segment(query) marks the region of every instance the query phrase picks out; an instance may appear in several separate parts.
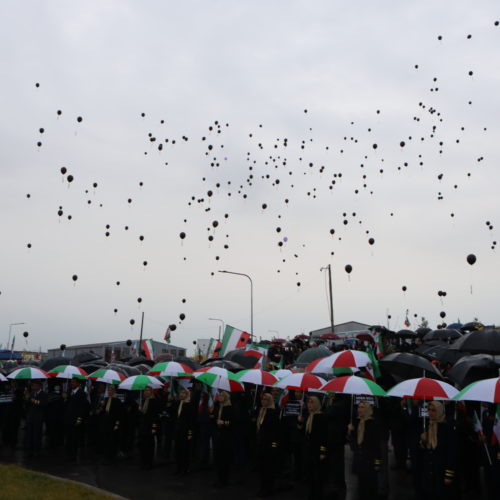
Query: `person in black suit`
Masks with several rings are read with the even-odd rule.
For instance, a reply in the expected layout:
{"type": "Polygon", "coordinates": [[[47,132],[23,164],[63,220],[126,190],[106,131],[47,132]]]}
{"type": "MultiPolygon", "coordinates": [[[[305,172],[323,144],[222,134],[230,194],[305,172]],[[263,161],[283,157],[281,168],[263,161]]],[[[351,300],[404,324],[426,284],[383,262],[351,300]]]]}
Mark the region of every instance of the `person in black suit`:
{"type": "Polygon", "coordinates": [[[260,476],[260,488],[258,496],[265,497],[272,494],[276,477],[276,466],[278,454],[279,438],[280,427],[279,424],[279,414],[275,407],[274,400],[270,393],[264,392],[261,397],[261,407],[258,414],[256,422],[256,461],[260,476]]]}
{"type": "Polygon", "coordinates": [[[190,393],[188,389],[182,388],[179,392],[178,400],[175,406],[174,414],[175,418],[174,445],[175,450],[176,474],[185,474],[189,471],[195,421],[195,410],[190,398],[190,393]]]}
{"type": "Polygon", "coordinates": [[[78,457],[78,453],[83,447],[85,421],[89,413],[89,402],[79,379],[74,378],[70,380],[70,392],[66,394],[65,407],[65,440],[67,456],[69,460],[76,461],[78,457]]]}
{"type": "Polygon", "coordinates": [[[103,456],[105,461],[110,461],[115,457],[117,452],[124,411],[123,404],[116,396],[116,387],[113,385],[108,385],[107,390],[107,395],[104,399],[98,411],[99,421],[99,429],[100,441],[102,444],[103,456]]]}
{"type": "Polygon", "coordinates": [[[368,401],[361,401],[357,407],[358,418],[354,424],[350,423],[348,426],[348,435],[353,451],[353,471],[358,477],[358,496],[360,500],[367,500],[378,496],[378,483],[377,478],[381,463],[381,441],[379,428],[373,417],[373,407],[368,401]]]}
{"type": "Polygon", "coordinates": [[[328,428],[326,416],[321,411],[321,402],[317,396],[309,396],[307,400],[307,418],[304,418],[301,414],[298,418],[298,425],[304,431],[305,437],[304,449],[305,469],[305,474],[309,487],[308,500],[321,500],[323,496],[323,489],[324,479],[326,475],[326,468],[328,428]]]}
{"type": "Polygon", "coordinates": [[[215,420],[216,428],[214,435],[214,443],[215,463],[217,475],[217,480],[214,487],[223,487],[227,486],[232,464],[234,459],[233,454],[234,418],[235,419],[234,409],[231,403],[231,397],[229,393],[222,390],[218,396],[218,400],[215,405],[213,415],[215,420]]]}
{"type": "Polygon", "coordinates": [[[442,500],[454,497],[454,489],[456,462],[456,431],[446,422],[444,405],[440,402],[431,400],[428,405],[429,423],[427,429],[421,436],[417,469],[418,478],[422,486],[422,498],[429,500],[442,500]]]}
{"type": "Polygon", "coordinates": [[[25,448],[28,456],[37,455],[40,453],[42,442],[43,432],[43,428],[45,417],[45,412],[48,400],[47,393],[42,390],[42,384],[40,380],[31,380],[31,391],[26,390],[26,396],[25,401],[26,409],[25,444],[25,448]]]}
{"type": "Polygon", "coordinates": [[[141,467],[144,469],[151,469],[153,466],[155,443],[159,420],[160,406],[159,402],[155,397],[153,389],[147,386],[144,390],[144,401],[139,409],[139,417],[138,442],[141,459],[141,467]]]}

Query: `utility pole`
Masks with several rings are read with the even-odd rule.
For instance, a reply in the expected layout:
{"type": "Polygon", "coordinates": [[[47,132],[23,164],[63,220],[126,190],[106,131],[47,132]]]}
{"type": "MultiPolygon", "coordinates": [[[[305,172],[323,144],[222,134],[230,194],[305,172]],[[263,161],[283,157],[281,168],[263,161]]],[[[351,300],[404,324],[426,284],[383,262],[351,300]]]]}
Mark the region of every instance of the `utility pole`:
{"type": "Polygon", "coordinates": [[[325,267],[323,267],[319,270],[323,271],[324,269],[328,270],[329,282],[329,299],[330,311],[331,331],[333,335],[334,333],[334,318],[333,299],[332,282],[331,265],[329,264],[325,267]]]}
{"type": "Polygon", "coordinates": [[[143,333],[144,315],[144,310],[142,313],[141,323],[140,336],[139,345],[139,349],[138,356],[141,356],[142,350],[142,341],[143,333]]]}

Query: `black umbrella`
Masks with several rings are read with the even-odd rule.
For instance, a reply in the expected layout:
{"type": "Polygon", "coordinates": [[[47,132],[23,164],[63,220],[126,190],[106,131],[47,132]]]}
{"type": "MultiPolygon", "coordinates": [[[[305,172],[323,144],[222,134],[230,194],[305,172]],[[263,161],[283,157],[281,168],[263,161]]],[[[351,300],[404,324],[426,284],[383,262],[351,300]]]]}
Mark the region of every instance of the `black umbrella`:
{"type": "Polygon", "coordinates": [[[141,364],[145,364],[151,367],[155,365],[154,361],[143,356],[139,356],[129,360],[127,363],[130,366],[135,366],[141,364]]]}
{"type": "Polygon", "coordinates": [[[140,372],[140,374],[147,374],[147,373],[151,368],[149,365],[145,364],[138,364],[132,367],[140,372]]]}
{"type": "Polygon", "coordinates": [[[231,371],[239,371],[245,368],[243,366],[235,362],[223,359],[219,359],[215,358],[216,359],[212,359],[206,360],[202,363],[203,367],[217,367],[224,368],[231,371]]]}
{"type": "Polygon", "coordinates": [[[81,364],[80,367],[81,368],[87,372],[88,374],[92,373],[92,372],[102,368],[106,368],[108,365],[108,363],[104,361],[97,360],[93,362],[85,363],[81,364]]]}
{"type": "Polygon", "coordinates": [[[117,371],[121,373],[125,376],[128,377],[141,374],[141,371],[139,370],[135,367],[131,366],[121,363],[112,363],[107,366],[108,369],[111,369],[117,371]]]}
{"type": "Polygon", "coordinates": [[[478,353],[491,354],[500,354],[500,330],[477,330],[464,335],[453,343],[452,348],[467,352],[474,354],[478,353]]]}
{"type": "MultiPolygon", "coordinates": [[[[450,347],[447,343],[440,343],[436,345],[432,345],[424,344],[420,347],[426,346],[426,348],[422,350],[418,349],[413,352],[417,352],[422,355],[431,360],[436,360],[443,364],[449,363],[453,365],[461,358],[467,355],[467,353],[452,349],[450,347]]],[[[432,342],[438,342],[437,340],[432,342]]]]}
{"type": "Polygon", "coordinates": [[[102,356],[99,355],[91,351],[86,351],[76,355],[70,360],[70,364],[76,366],[80,366],[85,363],[88,363],[93,362],[98,360],[102,360],[102,356]]]}
{"type": "Polygon", "coordinates": [[[494,377],[498,376],[498,370],[500,366],[500,356],[494,356],[486,354],[476,354],[462,357],[447,373],[447,377],[459,387],[462,388],[475,381],[494,377]]]}
{"type": "Polygon", "coordinates": [[[236,363],[240,365],[245,369],[250,369],[254,368],[257,363],[258,363],[260,358],[256,356],[245,353],[245,349],[239,349],[228,352],[223,359],[236,363]]]}
{"type": "Polygon", "coordinates": [[[469,322],[465,324],[461,327],[461,331],[464,332],[470,332],[484,329],[484,325],[482,323],[475,321],[471,322],[469,322]]]}
{"type": "Polygon", "coordinates": [[[430,340],[432,341],[427,341],[423,343],[413,350],[413,353],[419,354],[423,354],[427,351],[435,346],[442,345],[446,344],[442,341],[438,340],[430,340]]]}
{"type": "Polygon", "coordinates": [[[19,366],[27,366],[36,367],[40,368],[40,361],[38,360],[23,360],[18,363],[19,366]]]}
{"type": "Polygon", "coordinates": [[[45,360],[41,365],[40,368],[44,370],[45,371],[49,371],[56,367],[57,366],[65,365],[69,365],[70,364],[70,360],[69,358],[61,357],[56,357],[45,360]]]}
{"type": "Polygon", "coordinates": [[[426,334],[423,339],[426,342],[432,340],[454,340],[463,336],[458,330],[447,328],[449,329],[439,329],[431,331],[426,334]]]}
{"type": "Polygon", "coordinates": [[[415,338],[417,337],[417,333],[411,330],[407,329],[403,329],[396,332],[395,336],[398,338],[415,338]]]}
{"type": "Polygon", "coordinates": [[[380,368],[391,375],[399,381],[414,378],[427,377],[437,379],[442,379],[442,375],[438,369],[427,359],[416,354],[410,353],[392,353],[380,359],[380,368]]]}
{"type": "Polygon", "coordinates": [[[419,337],[423,337],[428,333],[432,331],[432,329],[427,327],[420,327],[415,330],[415,332],[419,337]]]}
{"type": "Polygon", "coordinates": [[[308,364],[317,359],[331,355],[333,353],[329,349],[323,346],[318,347],[310,348],[304,351],[298,356],[296,360],[296,364],[300,364],[304,363],[308,364]]]}

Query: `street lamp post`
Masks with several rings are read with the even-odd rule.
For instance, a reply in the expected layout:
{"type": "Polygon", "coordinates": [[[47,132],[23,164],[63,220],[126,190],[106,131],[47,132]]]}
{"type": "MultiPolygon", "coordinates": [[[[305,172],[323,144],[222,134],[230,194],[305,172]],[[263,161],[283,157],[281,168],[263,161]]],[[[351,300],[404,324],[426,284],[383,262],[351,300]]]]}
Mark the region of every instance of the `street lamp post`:
{"type": "Polygon", "coordinates": [[[221,325],[219,325],[219,330],[218,341],[222,340],[221,339],[221,331],[223,332],[225,328],[225,325],[223,320],[222,319],[212,318],[208,318],[208,319],[213,321],[217,321],[221,322],[221,325]]]}
{"type": "Polygon", "coordinates": [[[249,275],[243,273],[233,272],[225,270],[221,270],[217,272],[243,276],[249,279],[251,288],[250,300],[251,316],[251,341],[253,344],[253,282],[249,275]]]}
{"type": "Polygon", "coordinates": [[[334,316],[333,301],[332,280],[331,270],[331,266],[329,263],[327,267],[322,267],[319,271],[328,270],[329,282],[330,307],[330,311],[331,329],[333,335],[334,333],[334,316]]]}
{"type": "Polygon", "coordinates": [[[9,333],[8,338],[7,349],[9,349],[10,344],[11,334],[12,326],[18,325],[22,325],[26,323],[23,322],[19,322],[15,323],[9,324],[9,333]]]}

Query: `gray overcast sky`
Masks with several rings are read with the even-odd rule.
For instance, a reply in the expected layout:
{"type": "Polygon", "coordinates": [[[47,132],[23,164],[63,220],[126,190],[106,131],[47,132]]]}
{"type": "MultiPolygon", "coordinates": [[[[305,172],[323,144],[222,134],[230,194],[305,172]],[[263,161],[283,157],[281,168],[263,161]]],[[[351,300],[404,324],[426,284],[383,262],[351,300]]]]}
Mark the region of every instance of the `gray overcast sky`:
{"type": "Polygon", "coordinates": [[[423,315],[435,326],[443,310],[447,321],[480,319],[488,324],[498,321],[496,284],[499,268],[496,244],[498,222],[500,78],[500,9],[496,1],[386,2],[290,1],[136,2],[122,1],[57,2],[1,2],[0,7],[1,100],[0,197],[2,240],[0,251],[0,326],[5,347],[10,322],[27,323],[14,329],[19,340],[24,329],[30,332],[28,347],[33,349],[138,337],[141,312],[145,312],[145,337],[161,340],[168,324],[177,323],[172,343],[189,347],[194,339],[218,335],[214,316],[244,330],[250,330],[249,282],[243,277],[218,274],[220,268],[248,274],[253,277],[255,334],[262,337],[287,336],[326,326],[329,322],[323,265],[332,264],[336,323],[352,320],[384,324],[389,310],[391,328],[401,329],[407,308],[414,328],[423,315]],[[59,170],[64,166],[75,179],[70,185],[59,170]],[[465,262],[470,252],[478,257],[474,267],[465,262]],[[354,268],[349,277],[344,270],[346,263],[354,268]],[[444,300],[437,296],[438,289],[448,292],[444,300]]]}

